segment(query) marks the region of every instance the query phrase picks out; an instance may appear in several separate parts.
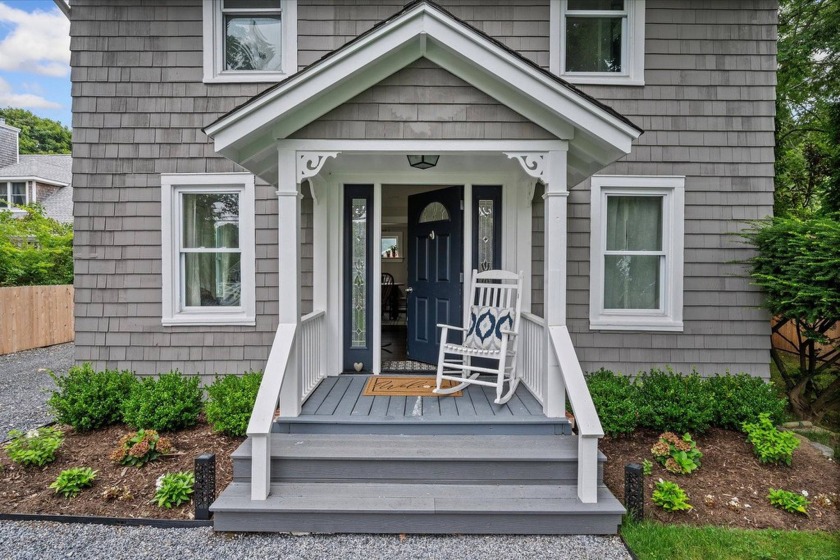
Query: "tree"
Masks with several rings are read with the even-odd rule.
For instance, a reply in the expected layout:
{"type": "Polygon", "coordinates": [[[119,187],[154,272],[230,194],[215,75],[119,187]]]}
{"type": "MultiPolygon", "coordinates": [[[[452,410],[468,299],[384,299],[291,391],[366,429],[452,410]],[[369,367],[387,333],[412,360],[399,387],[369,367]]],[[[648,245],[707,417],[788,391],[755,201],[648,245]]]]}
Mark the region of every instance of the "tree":
{"type": "Polygon", "coordinates": [[[792,368],[775,346],[771,350],[771,356],[783,379],[792,410],[799,417],[821,421],[828,415],[840,411],[840,336],[831,336],[832,329],[840,322],[840,221],[828,216],[802,220],[794,218],[779,218],[758,222],[744,236],[757,248],[757,254],[751,260],[751,275],[757,285],[763,288],[767,296],[764,305],[774,316],[773,333],[779,333],[784,324],[793,323],[796,328],[796,336],[787,340],[796,350],[798,363],[792,368]]]}
{"type": "Polygon", "coordinates": [[[832,138],[840,134],[840,113],[837,105],[840,101],[840,24],[840,3],[835,0],[782,0],[779,13],[778,78],[776,106],[776,180],[775,215],[780,216],[794,216],[803,217],[836,207],[830,201],[840,198],[837,193],[840,171],[840,155],[832,138]]]}
{"type": "Polygon", "coordinates": [[[4,118],[7,124],[20,129],[20,154],[67,154],[71,152],[71,130],[59,122],[53,120],[39,117],[27,110],[15,108],[0,109],[0,118],[4,118]]]}

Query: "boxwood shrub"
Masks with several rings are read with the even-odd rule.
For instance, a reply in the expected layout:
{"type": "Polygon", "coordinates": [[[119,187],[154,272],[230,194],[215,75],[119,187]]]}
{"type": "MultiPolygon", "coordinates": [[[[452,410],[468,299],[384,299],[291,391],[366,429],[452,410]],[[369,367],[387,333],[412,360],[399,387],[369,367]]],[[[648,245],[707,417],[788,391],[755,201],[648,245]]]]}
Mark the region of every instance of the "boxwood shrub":
{"type": "Polygon", "coordinates": [[[652,370],[638,376],[634,382],[638,391],[640,419],[638,425],[662,432],[666,431],[700,433],[706,431],[713,422],[715,415],[715,408],[712,395],[707,383],[697,374],[681,375],[670,371],[652,370]]]}
{"type": "Polygon", "coordinates": [[[253,372],[242,375],[228,375],[219,377],[207,388],[208,398],[205,408],[207,420],[212,426],[215,431],[234,436],[245,436],[262,378],[262,374],[258,372],[253,372]]]}
{"type": "Polygon", "coordinates": [[[767,414],[774,426],[783,421],[786,407],[786,400],[778,396],[772,384],[766,382],[762,379],[745,374],[736,375],[720,375],[708,378],[706,382],[711,393],[714,413],[713,423],[717,426],[730,429],[741,430],[744,423],[757,421],[761,414],[767,414]]]}
{"type": "Polygon", "coordinates": [[[202,408],[202,390],[199,385],[199,376],[185,376],[177,371],[162,374],[157,378],[146,378],[134,386],[121,407],[125,423],[137,429],[151,429],[159,431],[172,431],[196,425],[202,408]]]}
{"type": "Polygon", "coordinates": [[[71,426],[78,431],[89,431],[122,421],[121,405],[124,399],[138,383],[132,372],[111,370],[96,372],[88,362],[80,366],[74,366],[63,376],[51,375],[57,387],[47,402],[57,421],[71,426]]]}
{"type": "Polygon", "coordinates": [[[637,397],[637,389],[626,376],[602,368],[598,371],[587,375],[586,381],[604,431],[607,435],[614,436],[631,433],[636,429],[639,419],[637,397]]]}

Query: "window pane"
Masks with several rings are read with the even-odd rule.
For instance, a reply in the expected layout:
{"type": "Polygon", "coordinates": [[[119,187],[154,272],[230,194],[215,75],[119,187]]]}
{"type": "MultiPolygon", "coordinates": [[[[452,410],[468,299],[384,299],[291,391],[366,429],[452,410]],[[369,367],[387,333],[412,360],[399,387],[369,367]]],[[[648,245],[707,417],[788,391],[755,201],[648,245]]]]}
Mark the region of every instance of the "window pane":
{"type": "Polygon", "coordinates": [[[185,283],[185,305],[192,307],[225,306],[241,306],[241,280],[240,267],[241,255],[237,253],[184,253],[182,277],[185,283]]]}
{"type": "Polygon", "coordinates": [[[280,17],[266,16],[225,16],[226,35],[225,40],[225,70],[236,70],[280,71],[282,67],[281,50],[282,27],[280,17]]]}
{"type": "Polygon", "coordinates": [[[598,18],[566,17],[566,60],[565,71],[570,72],[622,72],[622,17],[598,18]]]}
{"type": "Polygon", "coordinates": [[[481,271],[486,271],[494,269],[493,255],[494,237],[493,239],[494,211],[494,200],[479,200],[478,205],[478,266],[481,271]]]}
{"type": "Polygon", "coordinates": [[[624,0],[568,0],[568,10],[624,10],[624,0]]]}
{"type": "Polygon", "coordinates": [[[16,205],[22,205],[26,204],[26,182],[15,182],[11,184],[11,202],[16,205]]]}
{"type": "Polygon", "coordinates": [[[450,221],[449,213],[444,205],[439,202],[432,202],[425,207],[421,213],[419,223],[423,223],[439,221],[450,221]]]}
{"type": "Polygon", "coordinates": [[[4,208],[8,207],[8,188],[7,183],[0,183],[0,208],[4,208]]]}
{"type": "Polygon", "coordinates": [[[281,7],[280,0],[224,0],[224,9],[274,9],[279,10],[281,7]]]}
{"type": "Polygon", "coordinates": [[[183,248],[239,248],[239,195],[235,193],[220,193],[216,194],[198,193],[183,193],[183,248]]]}
{"type": "Polygon", "coordinates": [[[659,290],[661,256],[637,255],[606,255],[605,263],[604,309],[659,309],[660,305],[659,290]]]}
{"type": "Polygon", "coordinates": [[[351,323],[351,348],[366,348],[367,288],[367,271],[366,267],[367,261],[367,199],[352,199],[352,245],[351,249],[352,281],[352,289],[351,300],[352,304],[351,323]]]}
{"type": "Polygon", "coordinates": [[[607,196],[607,231],[606,248],[610,251],[662,251],[663,216],[662,203],[664,198],[660,197],[607,196]]]}

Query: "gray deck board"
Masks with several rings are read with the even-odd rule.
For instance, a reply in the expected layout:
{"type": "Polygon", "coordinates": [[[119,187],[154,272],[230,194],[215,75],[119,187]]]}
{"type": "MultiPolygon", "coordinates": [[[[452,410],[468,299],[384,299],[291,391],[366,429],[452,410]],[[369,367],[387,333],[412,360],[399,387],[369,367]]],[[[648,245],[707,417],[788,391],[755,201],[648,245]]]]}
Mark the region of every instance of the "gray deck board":
{"type": "Polygon", "coordinates": [[[301,412],[303,414],[314,414],[321,405],[338,379],[338,377],[326,377],[310,395],[308,399],[303,404],[301,412]]]}
{"type": "Polygon", "coordinates": [[[350,385],[352,380],[350,376],[339,376],[326,397],[314,413],[317,415],[334,415],[339,404],[344,397],[346,392],[350,385]]]}

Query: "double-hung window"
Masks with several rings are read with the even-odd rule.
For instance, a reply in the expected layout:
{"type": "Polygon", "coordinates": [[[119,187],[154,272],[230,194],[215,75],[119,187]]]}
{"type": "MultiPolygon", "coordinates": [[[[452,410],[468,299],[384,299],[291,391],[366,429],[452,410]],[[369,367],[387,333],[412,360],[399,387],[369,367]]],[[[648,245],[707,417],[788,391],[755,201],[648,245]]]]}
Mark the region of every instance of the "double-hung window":
{"type": "Polygon", "coordinates": [[[166,174],[161,176],[162,189],[163,325],[190,324],[255,324],[254,178],[246,173],[226,174],[166,174]]]}
{"type": "Polygon", "coordinates": [[[571,82],[583,84],[609,84],[644,85],[644,50],[645,0],[551,0],[550,55],[550,70],[571,82]]]}
{"type": "Polygon", "coordinates": [[[593,330],[650,330],[681,331],[682,327],[684,177],[646,176],[596,176],[592,178],[591,205],[592,210],[590,280],[590,325],[593,330]]]}
{"type": "Polygon", "coordinates": [[[0,182],[0,208],[8,208],[11,206],[19,206],[27,204],[28,200],[26,182],[0,182]]]}
{"type": "Polygon", "coordinates": [[[204,82],[266,82],[277,81],[297,71],[297,29],[296,0],[204,0],[203,14],[204,22],[204,82]]]}

